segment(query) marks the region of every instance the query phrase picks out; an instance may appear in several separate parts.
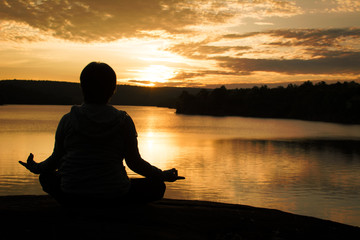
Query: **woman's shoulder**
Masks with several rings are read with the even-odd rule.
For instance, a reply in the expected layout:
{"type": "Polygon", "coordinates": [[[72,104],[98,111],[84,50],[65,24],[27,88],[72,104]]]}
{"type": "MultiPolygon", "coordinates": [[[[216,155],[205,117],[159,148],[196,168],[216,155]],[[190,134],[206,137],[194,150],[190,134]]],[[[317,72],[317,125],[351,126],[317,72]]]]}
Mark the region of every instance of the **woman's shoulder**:
{"type": "Polygon", "coordinates": [[[120,118],[123,120],[128,120],[132,118],[130,116],[126,111],[118,109],[111,105],[107,105],[107,107],[109,107],[114,113],[115,114],[120,118]]]}

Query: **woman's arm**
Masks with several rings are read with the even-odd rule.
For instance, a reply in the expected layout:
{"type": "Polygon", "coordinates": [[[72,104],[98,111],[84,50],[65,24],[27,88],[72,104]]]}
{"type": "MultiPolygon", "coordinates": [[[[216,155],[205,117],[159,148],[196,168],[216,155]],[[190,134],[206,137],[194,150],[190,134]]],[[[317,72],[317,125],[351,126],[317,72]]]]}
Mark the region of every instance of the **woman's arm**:
{"type": "Polygon", "coordinates": [[[31,152],[26,162],[20,161],[18,162],[25,167],[31,172],[37,174],[39,174],[45,172],[54,171],[59,167],[61,159],[65,153],[64,146],[64,136],[65,136],[64,132],[66,123],[66,119],[65,119],[67,115],[65,115],[60,121],[56,132],[55,139],[54,149],[52,155],[42,162],[38,163],[37,164],[34,160],[34,156],[31,152]]]}
{"type": "Polygon", "coordinates": [[[157,167],[153,166],[142,158],[140,155],[138,148],[138,144],[136,136],[135,136],[130,139],[128,139],[126,147],[126,153],[125,160],[128,167],[135,172],[143,176],[150,178],[155,178],[163,180],[164,176],[163,175],[162,170],[158,169],[157,167]]]}
{"type": "Polygon", "coordinates": [[[184,179],[183,177],[179,177],[176,169],[172,169],[164,171],[152,165],[143,159],[142,158],[139,152],[138,145],[136,129],[132,120],[129,116],[126,124],[126,128],[129,129],[125,135],[126,140],[125,143],[125,160],[128,167],[135,172],[139,174],[148,178],[155,178],[164,181],[170,181],[172,182],[178,179],[184,179]]]}
{"type": "Polygon", "coordinates": [[[163,171],[152,165],[143,159],[141,157],[138,149],[138,145],[136,137],[130,141],[133,143],[128,147],[127,154],[125,158],[126,163],[130,169],[139,174],[148,178],[155,178],[160,180],[165,181],[173,182],[179,179],[185,179],[184,177],[180,177],[178,176],[178,172],[175,168],[168,170],[163,171]]]}

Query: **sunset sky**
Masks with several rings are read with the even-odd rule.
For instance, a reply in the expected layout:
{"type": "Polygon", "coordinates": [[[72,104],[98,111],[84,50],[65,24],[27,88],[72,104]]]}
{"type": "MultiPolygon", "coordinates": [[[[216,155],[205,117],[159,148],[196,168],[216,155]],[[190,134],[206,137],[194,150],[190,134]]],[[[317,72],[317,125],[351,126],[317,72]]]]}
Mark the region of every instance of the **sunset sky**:
{"type": "Polygon", "coordinates": [[[316,81],[360,81],[360,0],[231,0],[227,1],[187,0],[78,0],[47,0],[0,0],[0,79],[21,79],[65,81],[78,82],[80,72],[85,65],[92,61],[100,61],[108,63],[116,71],[119,84],[126,84],[146,86],[216,87],[223,85],[229,88],[240,87],[244,84],[299,83],[307,80],[316,81]]]}

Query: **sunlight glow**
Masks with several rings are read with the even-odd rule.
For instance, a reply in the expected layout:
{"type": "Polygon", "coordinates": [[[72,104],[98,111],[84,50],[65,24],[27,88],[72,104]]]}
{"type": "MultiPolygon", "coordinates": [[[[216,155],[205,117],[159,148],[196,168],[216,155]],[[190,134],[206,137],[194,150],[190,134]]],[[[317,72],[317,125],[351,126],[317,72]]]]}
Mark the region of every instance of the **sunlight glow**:
{"type": "Polygon", "coordinates": [[[156,82],[160,83],[164,83],[168,81],[170,79],[175,76],[176,73],[175,73],[174,69],[166,66],[160,65],[151,65],[143,69],[137,70],[135,71],[138,72],[138,80],[144,81],[148,81],[152,83],[156,83],[156,82]]]}

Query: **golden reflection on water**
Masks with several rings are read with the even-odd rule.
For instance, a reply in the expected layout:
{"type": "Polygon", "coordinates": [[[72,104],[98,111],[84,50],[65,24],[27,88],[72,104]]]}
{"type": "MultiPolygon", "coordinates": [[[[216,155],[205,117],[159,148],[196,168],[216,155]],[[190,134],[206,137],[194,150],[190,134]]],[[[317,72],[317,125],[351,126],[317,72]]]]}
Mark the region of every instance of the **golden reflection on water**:
{"type": "MultiPolygon", "coordinates": [[[[292,120],[260,119],[228,117],[223,118],[213,117],[176,115],[172,109],[149,107],[123,107],[133,118],[137,128],[140,152],[143,158],[162,169],[175,168],[187,179],[173,183],[168,183],[165,197],[172,198],[206,200],[242,204],[272,208],[349,223],[360,226],[360,212],[358,201],[360,194],[360,154],[359,150],[360,126],[309,122],[292,120]]],[[[43,194],[35,176],[18,164],[18,160],[25,160],[30,152],[34,153],[36,161],[40,161],[47,158],[53,149],[55,130],[61,116],[70,110],[70,106],[15,106],[0,106],[0,195],[15,194],[43,194]]],[[[138,177],[129,170],[130,177],[138,177]]]]}
{"type": "Polygon", "coordinates": [[[186,180],[181,182],[169,183],[166,197],[175,198],[216,201],[251,205],[278,209],[331,219],[339,219],[343,222],[355,222],[359,224],[359,216],[347,208],[358,209],[358,201],[360,186],[359,150],[355,150],[352,154],[344,156],[340,149],[333,149],[332,145],[337,143],[329,143],[320,141],[309,144],[300,142],[284,141],[230,139],[220,140],[211,140],[177,137],[172,134],[153,137],[157,134],[150,133],[151,139],[143,138],[138,140],[142,142],[143,156],[151,162],[163,168],[176,167],[182,175],[186,176],[186,180]],[[324,145],[321,151],[316,151],[310,146],[318,144],[324,145]],[[331,206],[331,209],[324,208],[325,205],[331,206]],[[345,203],[346,207],[340,207],[345,203]]]}

